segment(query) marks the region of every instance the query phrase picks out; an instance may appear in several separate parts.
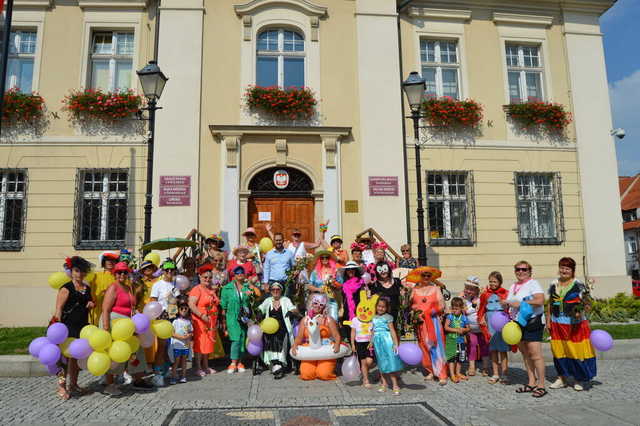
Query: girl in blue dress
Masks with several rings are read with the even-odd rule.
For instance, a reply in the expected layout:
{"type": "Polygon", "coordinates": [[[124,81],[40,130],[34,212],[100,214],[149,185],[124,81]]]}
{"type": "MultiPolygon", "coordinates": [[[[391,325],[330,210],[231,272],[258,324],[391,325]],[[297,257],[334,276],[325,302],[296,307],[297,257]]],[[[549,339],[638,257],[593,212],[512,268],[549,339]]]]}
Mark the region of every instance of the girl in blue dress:
{"type": "Polygon", "coordinates": [[[376,314],[372,321],[372,342],[378,366],[381,373],[381,380],[379,392],[385,392],[387,388],[389,378],[391,382],[394,395],[400,395],[400,390],[398,382],[398,372],[402,370],[404,366],[397,353],[399,343],[392,316],[388,313],[390,307],[388,298],[381,297],[376,305],[376,314]]]}

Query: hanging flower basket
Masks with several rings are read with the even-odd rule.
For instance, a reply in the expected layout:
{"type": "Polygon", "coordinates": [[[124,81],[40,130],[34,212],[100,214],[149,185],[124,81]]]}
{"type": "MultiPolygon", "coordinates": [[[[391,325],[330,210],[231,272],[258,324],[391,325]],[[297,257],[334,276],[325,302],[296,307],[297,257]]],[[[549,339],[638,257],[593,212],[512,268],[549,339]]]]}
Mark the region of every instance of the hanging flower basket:
{"type": "Polygon", "coordinates": [[[563,133],[572,121],[571,112],[565,111],[564,105],[541,101],[530,101],[523,103],[514,103],[502,106],[508,116],[519,126],[521,130],[535,130],[541,128],[549,132],[556,133],[563,133]]]}
{"type": "Polygon", "coordinates": [[[13,125],[27,123],[33,124],[44,117],[45,103],[43,97],[35,93],[21,93],[18,88],[13,88],[4,93],[4,99],[2,115],[2,124],[13,125]]]}
{"type": "Polygon", "coordinates": [[[98,89],[86,89],[82,90],[73,90],[66,96],[62,102],[64,105],[63,109],[70,113],[71,120],[76,121],[97,120],[105,122],[115,122],[130,117],[139,111],[143,102],[143,97],[134,93],[132,90],[122,91],[110,91],[106,92],[98,89]]]}
{"type": "Polygon", "coordinates": [[[290,120],[308,120],[314,115],[317,102],[313,93],[310,88],[294,88],[283,89],[274,86],[270,87],[249,86],[245,93],[246,104],[250,109],[263,111],[279,119],[290,120]]]}
{"type": "Polygon", "coordinates": [[[477,129],[483,117],[482,113],[483,109],[482,105],[472,99],[456,100],[450,97],[434,98],[426,99],[422,105],[424,114],[429,125],[455,129],[477,129]]]}

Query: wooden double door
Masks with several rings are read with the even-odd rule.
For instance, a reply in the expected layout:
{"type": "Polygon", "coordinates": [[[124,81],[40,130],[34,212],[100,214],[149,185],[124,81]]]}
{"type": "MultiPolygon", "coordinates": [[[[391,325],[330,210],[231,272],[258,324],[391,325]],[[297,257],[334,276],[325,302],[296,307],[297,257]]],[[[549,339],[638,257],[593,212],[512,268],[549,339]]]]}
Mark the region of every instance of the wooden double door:
{"type": "Polygon", "coordinates": [[[296,228],[300,230],[303,241],[311,242],[315,241],[314,208],[314,200],[311,198],[250,198],[248,209],[248,226],[253,226],[256,230],[258,240],[268,235],[265,228],[265,224],[269,222],[272,224],[273,232],[281,232],[285,235],[285,240],[290,239],[291,231],[296,228]],[[260,220],[268,217],[271,220],[260,220]]]}

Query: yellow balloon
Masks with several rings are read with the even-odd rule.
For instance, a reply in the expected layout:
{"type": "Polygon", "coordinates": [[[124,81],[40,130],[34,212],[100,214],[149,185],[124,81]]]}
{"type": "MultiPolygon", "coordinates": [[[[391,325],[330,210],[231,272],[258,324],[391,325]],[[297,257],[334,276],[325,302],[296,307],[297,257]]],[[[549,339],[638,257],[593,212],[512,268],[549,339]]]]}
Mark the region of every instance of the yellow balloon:
{"type": "Polygon", "coordinates": [[[158,338],[163,339],[167,339],[172,336],[174,331],[173,326],[168,320],[153,320],[151,326],[152,331],[158,338]]]}
{"type": "Polygon", "coordinates": [[[85,276],[84,281],[88,283],[90,283],[94,280],[95,276],[95,272],[91,271],[85,276]]]}
{"type": "Polygon", "coordinates": [[[129,346],[131,350],[131,353],[136,353],[138,350],[140,346],[140,342],[137,336],[131,336],[131,337],[125,340],[125,341],[129,346]]]}
{"type": "Polygon", "coordinates": [[[159,266],[161,259],[159,254],[155,252],[150,252],[152,253],[148,253],[144,258],[145,261],[150,261],[157,266],[159,266]]]}
{"type": "Polygon", "coordinates": [[[70,277],[64,272],[55,272],[48,277],[48,282],[51,288],[58,290],[66,283],[71,281],[70,277]]]}
{"type": "Polygon", "coordinates": [[[111,364],[111,360],[105,352],[95,351],[87,358],[87,368],[89,372],[95,376],[101,376],[105,374],[109,369],[111,364]]]}
{"type": "Polygon", "coordinates": [[[88,340],[91,334],[97,330],[98,330],[98,327],[90,324],[83,327],[80,332],[80,338],[88,340]]]}
{"type": "Polygon", "coordinates": [[[111,335],[105,330],[98,329],[93,332],[90,336],[88,340],[91,347],[96,351],[103,351],[107,349],[111,345],[112,341],[111,335]]]}
{"type": "Polygon", "coordinates": [[[273,334],[277,332],[279,328],[279,324],[277,320],[273,318],[265,318],[267,319],[263,320],[260,326],[263,332],[269,334],[273,334]]]}
{"type": "Polygon", "coordinates": [[[505,342],[510,345],[515,345],[519,343],[522,337],[522,331],[520,325],[513,321],[510,321],[503,327],[502,332],[502,337],[505,342]]]}
{"type": "Polygon", "coordinates": [[[271,239],[266,237],[265,237],[261,239],[259,243],[259,247],[262,253],[265,253],[269,251],[273,248],[273,243],[271,239]]]}
{"type": "Polygon", "coordinates": [[[113,323],[111,333],[113,340],[123,341],[134,335],[133,334],[135,330],[135,325],[130,318],[122,318],[113,323]]]}
{"type": "Polygon", "coordinates": [[[126,342],[122,341],[114,341],[109,349],[108,354],[111,359],[112,360],[118,363],[122,363],[127,361],[130,357],[132,352],[130,346],[126,342]]]}
{"type": "Polygon", "coordinates": [[[64,342],[59,345],[59,347],[64,357],[69,358],[72,356],[68,353],[69,345],[77,338],[69,337],[64,341],[64,342]]]}

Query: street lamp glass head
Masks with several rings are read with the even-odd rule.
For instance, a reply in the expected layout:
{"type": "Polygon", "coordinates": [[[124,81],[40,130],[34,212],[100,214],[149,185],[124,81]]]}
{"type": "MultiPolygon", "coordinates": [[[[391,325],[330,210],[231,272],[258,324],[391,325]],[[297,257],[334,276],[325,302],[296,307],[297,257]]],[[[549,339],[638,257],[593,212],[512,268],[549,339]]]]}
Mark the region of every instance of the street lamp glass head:
{"type": "Polygon", "coordinates": [[[162,72],[155,61],[149,61],[149,63],[143,68],[137,72],[144,94],[149,100],[155,100],[159,99],[163,91],[165,84],[168,79],[162,72]]]}
{"type": "Polygon", "coordinates": [[[424,99],[424,95],[426,87],[426,81],[421,77],[419,73],[414,71],[415,72],[411,72],[407,79],[402,83],[403,89],[407,98],[409,104],[412,110],[415,111],[419,109],[424,99]]]}

